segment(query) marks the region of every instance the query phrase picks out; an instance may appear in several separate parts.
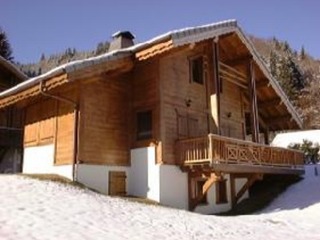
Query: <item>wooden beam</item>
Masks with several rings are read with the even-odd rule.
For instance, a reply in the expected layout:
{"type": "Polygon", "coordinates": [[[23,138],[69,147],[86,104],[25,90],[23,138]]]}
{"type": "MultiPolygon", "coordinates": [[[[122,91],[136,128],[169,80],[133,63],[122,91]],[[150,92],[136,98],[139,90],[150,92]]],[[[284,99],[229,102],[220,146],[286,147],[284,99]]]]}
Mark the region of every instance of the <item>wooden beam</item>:
{"type": "Polygon", "coordinates": [[[264,144],[269,145],[269,128],[268,127],[264,129],[264,144]]]}
{"type": "MultiPolygon", "coordinates": [[[[193,211],[198,204],[204,197],[212,185],[216,182],[221,180],[221,176],[220,175],[212,172],[205,182],[202,188],[202,190],[201,194],[194,199],[192,197],[192,193],[189,192],[189,209],[193,211]]],[[[189,184],[192,184],[192,179],[190,174],[190,177],[189,184]]],[[[192,186],[189,185],[189,191],[192,191],[192,186]]]]}
{"type": "Polygon", "coordinates": [[[252,55],[250,54],[244,54],[246,55],[242,55],[236,58],[230,60],[224,61],[224,63],[230,66],[236,66],[248,64],[248,62],[249,62],[251,58],[252,60],[252,55]]]}
{"type": "Polygon", "coordinates": [[[192,191],[193,191],[192,186],[192,180],[191,173],[189,170],[188,175],[188,207],[191,212],[193,210],[192,191]]]}
{"type": "Polygon", "coordinates": [[[251,60],[248,66],[248,73],[249,91],[250,103],[251,117],[252,141],[258,143],[259,141],[259,120],[257,102],[257,96],[255,83],[255,79],[254,64],[253,60],[251,60]]]}
{"type": "Polygon", "coordinates": [[[233,209],[236,204],[236,191],[235,182],[235,178],[234,174],[230,174],[230,185],[231,201],[231,205],[233,209]]]}
{"type": "MultiPolygon", "coordinates": [[[[266,122],[261,115],[262,114],[258,114],[259,122],[259,126],[260,126],[264,129],[268,128],[268,126],[266,122]]],[[[247,99],[249,98],[246,94],[242,95],[244,96],[243,99],[246,104],[250,105],[250,101],[247,99]]],[[[260,107],[260,106],[258,102],[258,112],[260,107]]]]}
{"type": "Polygon", "coordinates": [[[224,69],[230,72],[230,75],[231,73],[233,77],[234,76],[241,78],[240,80],[241,80],[245,83],[247,83],[246,74],[241,72],[241,71],[238,70],[220,61],[219,60],[219,65],[221,68],[221,70],[224,69]]]}
{"type": "Polygon", "coordinates": [[[221,135],[221,129],[220,118],[221,116],[220,111],[221,113],[220,107],[221,109],[220,102],[220,96],[221,82],[219,70],[219,49],[218,38],[215,38],[213,41],[213,56],[214,76],[214,84],[215,90],[216,106],[216,116],[217,134],[220,135],[221,135]]]}
{"type": "Polygon", "coordinates": [[[271,99],[266,101],[259,101],[258,103],[258,107],[260,108],[275,107],[273,106],[281,105],[283,103],[281,99],[279,98],[273,98],[275,99],[271,99]]]}
{"type": "Polygon", "coordinates": [[[253,173],[274,174],[295,174],[297,175],[304,174],[304,170],[301,168],[293,168],[290,166],[284,167],[286,166],[281,166],[277,167],[273,166],[261,165],[237,164],[224,164],[221,163],[217,164],[212,164],[211,166],[211,170],[213,171],[217,171],[233,173],[253,173]]]}
{"type": "Polygon", "coordinates": [[[249,188],[253,185],[255,181],[260,180],[261,180],[263,175],[261,174],[252,174],[248,179],[246,183],[244,185],[239,191],[236,195],[235,198],[235,205],[239,200],[249,188]]]}
{"type": "Polygon", "coordinates": [[[242,88],[243,89],[247,90],[248,88],[248,86],[247,85],[237,81],[237,80],[228,76],[224,75],[221,76],[222,79],[232,83],[242,88]]]}
{"type": "Polygon", "coordinates": [[[271,118],[265,119],[266,123],[269,125],[273,125],[281,123],[282,123],[286,122],[285,123],[293,121],[292,116],[290,115],[283,115],[283,116],[271,118]]]}
{"type": "Polygon", "coordinates": [[[268,79],[264,78],[265,79],[258,80],[256,83],[256,87],[257,89],[261,88],[266,87],[269,85],[270,81],[268,79]]]}
{"type": "Polygon", "coordinates": [[[136,53],[135,56],[138,60],[139,61],[145,60],[149,58],[165,52],[172,49],[173,47],[173,41],[174,40],[170,39],[166,41],[165,41],[149,46],[148,47],[141,50],[136,53]]]}

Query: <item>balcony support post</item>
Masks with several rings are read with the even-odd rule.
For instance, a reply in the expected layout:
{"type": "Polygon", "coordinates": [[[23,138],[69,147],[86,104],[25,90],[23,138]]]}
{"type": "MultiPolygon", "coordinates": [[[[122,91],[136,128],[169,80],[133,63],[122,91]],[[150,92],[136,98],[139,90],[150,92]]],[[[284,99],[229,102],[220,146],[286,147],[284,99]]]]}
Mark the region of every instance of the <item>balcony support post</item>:
{"type": "Polygon", "coordinates": [[[217,135],[221,135],[220,112],[220,108],[221,108],[220,104],[220,100],[221,82],[219,70],[219,47],[218,38],[213,39],[213,55],[214,85],[214,93],[211,97],[211,110],[214,121],[215,119],[216,129],[217,135]]]}
{"type": "Polygon", "coordinates": [[[259,119],[257,101],[257,94],[256,90],[255,79],[254,64],[253,59],[251,59],[248,66],[248,71],[249,89],[250,103],[251,117],[252,141],[255,142],[259,143],[260,142],[259,135],[259,119]]]}

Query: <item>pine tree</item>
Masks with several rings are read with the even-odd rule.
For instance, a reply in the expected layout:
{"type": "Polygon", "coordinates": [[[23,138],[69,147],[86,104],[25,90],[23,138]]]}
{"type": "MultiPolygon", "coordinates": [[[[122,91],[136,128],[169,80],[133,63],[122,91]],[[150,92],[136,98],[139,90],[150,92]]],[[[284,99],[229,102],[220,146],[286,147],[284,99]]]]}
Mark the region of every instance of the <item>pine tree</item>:
{"type": "Polygon", "coordinates": [[[13,61],[12,51],[11,46],[7,37],[6,33],[0,28],[0,55],[4,58],[10,61],[13,61]]]}
{"type": "Polygon", "coordinates": [[[304,46],[302,46],[300,52],[300,59],[303,60],[305,59],[305,51],[304,46]]]}
{"type": "Polygon", "coordinates": [[[40,61],[44,61],[45,59],[45,54],[43,52],[40,59],[40,61]]]}
{"type": "Polygon", "coordinates": [[[94,54],[96,55],[96,56],[107,52],[109,48],[109,44],[110,46],[109,42],[99,42],[97,46],[94,54]]]}
{"type": "Polygon", "coordinates": [[[274,51],[272,51],[270,52],[269,61],[270,67],[270,71],[273,77],[277,77],[277,57],[274,51]]]}

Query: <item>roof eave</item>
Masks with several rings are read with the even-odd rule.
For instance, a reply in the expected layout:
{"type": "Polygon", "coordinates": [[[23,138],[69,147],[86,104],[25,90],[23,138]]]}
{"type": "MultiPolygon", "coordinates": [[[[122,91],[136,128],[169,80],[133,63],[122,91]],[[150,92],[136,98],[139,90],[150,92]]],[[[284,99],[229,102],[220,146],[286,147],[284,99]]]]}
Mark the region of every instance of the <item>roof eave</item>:
{"type": "Polygon", "coordinates": [[[15,66],[14,64],[0,56],[0,64],[1,64],[9,71],[15,75],[18,79],[18,80],[23,81],[27,79],[28,79],[27,75],[26,75],[15,66]]]}
{"type": "Polygon", "coordinates": [[[264,64],[262,59],[250,40],[246,36],[238,26],[236,30],[236,31],[238,35],[241,40],[246,46],[250,51],[252,54],[253,58],[267,78],[268,78],[271,85],[282,101],[285,105],[288,111],[297,124],[297,125],[301,130],[303,127],[303,122],[296,111],[286,95],[283,91],[278,82],[272,75],[269,70],[264,64]]]}

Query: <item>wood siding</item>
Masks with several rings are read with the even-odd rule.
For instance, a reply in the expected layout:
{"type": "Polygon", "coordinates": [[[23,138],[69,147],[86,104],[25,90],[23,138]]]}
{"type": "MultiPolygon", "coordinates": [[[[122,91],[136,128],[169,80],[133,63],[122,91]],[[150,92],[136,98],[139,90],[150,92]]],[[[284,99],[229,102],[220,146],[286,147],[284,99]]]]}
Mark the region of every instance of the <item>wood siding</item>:
{"type": "MultiPolygon", "coordinates": [[[[192,83],[190,81],[189,62],[188,58],[197,55],[201,54],[205,55],[202,47],[192,51],[190,50],[178,52],[164,57],[160,62],[161,100],[161,128],[163,151],[163,161],[168,164],[174,164],[175,162],[174,147],[176,140],[184,135],[189,135],[185,137],[191,137],[205,135],[208,133],[207,115],[208,111],[208,107],[206,97],[206,79],[204,84],[192,83]],[[189,101],[189,107],[187,106],[189,101]]],[[[204,62],[207,58],[204,55],[204,62]]]]}
{"type": "MultiPolygon", "coordinates": [[[[73,163],[74,141],[74,107],[71,103],[67,103],[47,98],[26,107],[24,134],[24,147],[32,146],[36,146],[48,144],[55,144],[55,164],[60,165],[73,163]]],[[[68,96],[69,99],[76,101],[77,97],[77,92],[76,88],[70,88],[59,94],[62,96],[68,96]]]]}
{"type": "Polygon", "coordinates": [[[73,162],[74,144],[74,123],[75,119],[74,110],[74,106],[63,102],[58,102],[58,116],[56,119],[56,131],[55,154],[55,164],[70,164],[73,162]]]}
{"type": "Polygon", "coordinates": [[[131,129],[131,139],[133,148],[140,147],[146,147],[152,145],[157,144],[160,138],[160,126],[159,121],[160,117],[160,113],[159,80],[159,63],[156,59],[152,61],[146,61],[138,63],[134,69],[133,75],[132,90],[131,100],[132,104],[132,121],[133,125],[131,129]],[[152,111],[152,138],[144,140],[137,140],[137,113],[143,111],[152,111]]]}
{"type": "Polygon", "coordinates": [[[129,142],[130,136],[128,128],[129,104],[128,98],[130,87],[128,78],[124,76],[122,77],[108,79],[104,79],[88,84],[82,85],[81,92],[81,106],[80,110],[81,114],[80,121],[80,141],[79,158],[81,162],[91,164],[124,165],[129,165],[129,142]]]}
{"type": "Polygon", "coordinates": [[[222,84],[223,85],[222,89],[221,98],[221,135],[234,138],[240,139],[244,139],[244,116],[243,105],[241,95],[241,91],[239,87],[232,83],[224,80],[222,84]]]}
{"type": "Polygon", "coordinates": [[[32,146],[45,144],[49,144],[54,142],[55,128],[55,124],[56,114],[55,116],[56,108],[56,101],[52,100],[47,100],[34,104],[26,108],[25,124],[24,135],[24,146],[32,146]]]}

